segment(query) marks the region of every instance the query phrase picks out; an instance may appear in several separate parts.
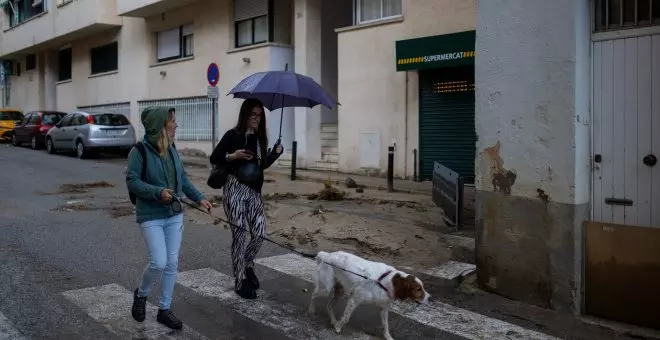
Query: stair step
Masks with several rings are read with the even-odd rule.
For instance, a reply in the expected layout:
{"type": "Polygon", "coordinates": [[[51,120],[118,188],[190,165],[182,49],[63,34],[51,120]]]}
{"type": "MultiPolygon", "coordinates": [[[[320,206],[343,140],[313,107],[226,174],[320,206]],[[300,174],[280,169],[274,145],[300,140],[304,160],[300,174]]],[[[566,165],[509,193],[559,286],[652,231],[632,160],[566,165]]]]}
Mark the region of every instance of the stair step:
{"type": "Polygon", "coordinates": [[[321,161],[316,161],[315,163],[315,167],[312,169],[327,170],[338,170],[339,167],[337,162],[321,161]]]}
{"type": "Polygon", "coordinates": [[[321,140],[321,147],[324,148],[322,147],[338,148],[338,140],[336,139],[329,139],[325,140],[321,140]]]}
{"type": "Polygon", "coordinates": [[[338,133],[336,132],[321,132],[321,140],[337,140],[338,138],[338,133]]]}
{"type": "Polygon", "coordinates": [[[333,162],[337,163],[339,160],[339,154],[335,153],[322,153],[322,155],[321,160],[324,161],[333,162]]]}
{"type": "Polygon", "coordinates": [[[321,124],[321,132],[337,133],[338,131],[338,124],[321,124]]]}
{"type": "Polygon", "coordinates": [[[336,146],[322,145],[321,150],[322,154],[327,153],[333,153],[338,154],[338,147],[336,146]]]}

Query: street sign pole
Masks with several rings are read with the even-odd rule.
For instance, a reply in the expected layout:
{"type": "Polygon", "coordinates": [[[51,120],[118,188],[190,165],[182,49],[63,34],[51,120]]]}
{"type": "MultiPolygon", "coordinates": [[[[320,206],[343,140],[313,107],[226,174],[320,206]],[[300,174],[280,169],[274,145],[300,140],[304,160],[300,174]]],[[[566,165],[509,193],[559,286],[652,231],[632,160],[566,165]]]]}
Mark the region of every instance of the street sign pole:
{"type": "Polygon", "coordinates": [[[207,80],[209,85],[207,89],[207,97],[211,99],[211,103],[212,107],[211,112],[211,125],[212,135],[211,137],[212,149],[214,149],[216,145],[217,125],[217,101],[219,94],[219,90],[216,86],[219,80],[220,75],[219,73],[219,69],[216,63],[211,63],[207,69],[207,80]]]}

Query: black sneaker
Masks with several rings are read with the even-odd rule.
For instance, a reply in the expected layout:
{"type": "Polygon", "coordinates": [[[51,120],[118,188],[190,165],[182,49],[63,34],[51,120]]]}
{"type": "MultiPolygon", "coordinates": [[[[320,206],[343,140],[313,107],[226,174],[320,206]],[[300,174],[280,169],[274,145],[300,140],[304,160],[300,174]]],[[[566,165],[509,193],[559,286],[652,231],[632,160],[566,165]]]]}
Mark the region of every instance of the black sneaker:
{"type": "Polygon", "coordinates": [[[131,311],[132,317],[138,322],[143,322],[146,317],[146,307],[147,297],[142,297],[138,296],[138,289],[136,289],[134,293],[134,298],[131,311]]]}
{"type": "Polygon", "coordinates": [[[260,284],[258,279],[254,271],[254,268],[250,267],[247,267],[245,271],[246,278],[249,282],[251,286],[254,290],[258,290],[260,288],[260,284]]]}
{"type": "Polygon", "coordinates": [[[165,310],[159,309],[157,316],[157,321],[162,324],[172,329],[177,330],[182,329],[183,325],[182,321],[175,316],[170,309],[165,310]]]}
{"type": "Polygon", "coordinates": [[[240,296],[245,299],[253,300],[257,298],[256,290],[254,290],[251,286],[251,284],[248,279],[244,279],[242,282],[241,287],[240,289],[235,289],[235,292],[240,296]]]}

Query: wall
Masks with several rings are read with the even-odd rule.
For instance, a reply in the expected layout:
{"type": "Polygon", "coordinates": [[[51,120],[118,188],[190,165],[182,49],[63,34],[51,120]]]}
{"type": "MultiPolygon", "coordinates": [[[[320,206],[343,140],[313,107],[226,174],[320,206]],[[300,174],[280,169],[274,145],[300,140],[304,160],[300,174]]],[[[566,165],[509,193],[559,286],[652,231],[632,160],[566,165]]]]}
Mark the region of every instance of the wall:
{"type": "Polygon", "coordinates": [[[387,147],[396,141],[397,148],[395,156],[395,177],[413,176],[412,150],[418,147],[418,85],[417,72],[396,72],[395,49],[395,41],[405,39],[466,31],[475,29],[475,0],[403,0],[403,20],[396,20],[380,25],[362,25],[338,30],[338,100],[341,104],[338,111],[339,121],[339,166],[343,171],[359,172],[366,157],[374,153],[379,154],[378,158],[368,163],[377,163],[377,168],[384,173],[387,166],[387,147]],[[377,145],[360,151],[360,146],[368,142],[370,138],[363,139],[364,134],[377,137],[377,145]]]}
{"type": "Polygon", "coordinates": [[[579,311],[582,282],[582,222],[588,217],[589,169],[589,43],[588,0],[560,0],[552,2],[516,0],[477,0],[476,79],[476,131],[478,136],[476,165],[477,213],[477,265],[479,282],[485,288],[508,297],[563,311],[579,311]]]}

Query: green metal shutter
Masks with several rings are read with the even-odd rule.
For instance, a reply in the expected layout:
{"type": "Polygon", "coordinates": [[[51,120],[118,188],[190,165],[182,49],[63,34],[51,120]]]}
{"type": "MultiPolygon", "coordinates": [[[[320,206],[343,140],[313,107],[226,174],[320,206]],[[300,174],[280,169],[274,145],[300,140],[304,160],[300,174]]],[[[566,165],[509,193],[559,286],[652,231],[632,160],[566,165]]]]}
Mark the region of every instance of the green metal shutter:
{"type": "Polygon", "coordinates": [[[420,89],[419,104],[419,114],[420,162],[419,167],[421,180],[432,180],[434,162],[437,161],[462,175],[465,183],[474,183],[474,171],[476,142],[475,117],[474,66],[452,67],[420,71],[419,76],[420,89]]]}

